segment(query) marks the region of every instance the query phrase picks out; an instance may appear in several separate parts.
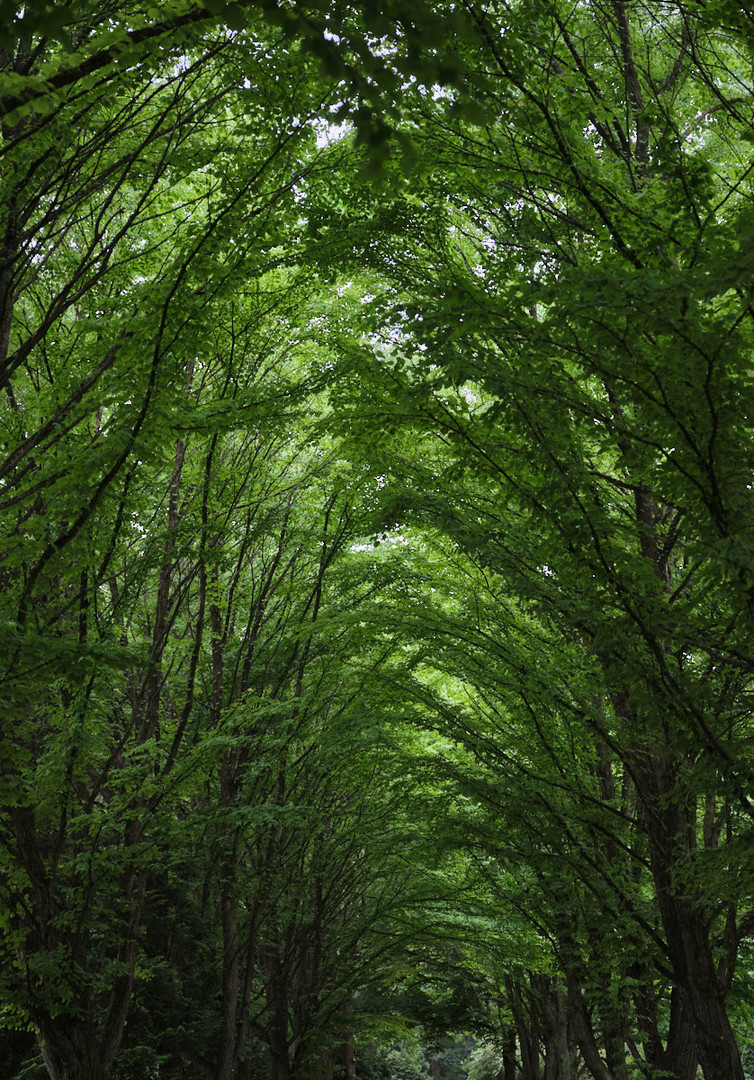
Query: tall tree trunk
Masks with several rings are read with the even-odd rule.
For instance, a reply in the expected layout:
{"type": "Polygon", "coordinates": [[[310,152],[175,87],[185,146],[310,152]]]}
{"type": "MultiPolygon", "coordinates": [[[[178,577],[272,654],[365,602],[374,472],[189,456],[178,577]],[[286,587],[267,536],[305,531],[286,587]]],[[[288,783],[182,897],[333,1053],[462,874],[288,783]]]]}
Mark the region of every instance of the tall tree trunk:
{"type": "Polygon", "coordinates": [[[566,982],[568,998],[568,1008],[575,1039],[587,1070],[595,1080],[613,1080],[605,1063],[600,1055],[598,1044],[593,1028],[592,1021],[583,996],[581,982],[573,964],[569,964],[566,971],[566,982]]]}
{"type": "Polygon", "coordinates": [[[737,1043],[725,1008],[725,996],[720,984],[708,928],[708,913],[701,897],[685,893],[675,882],[673,872],[690,853],[689,837],[694,826],[693,815],[677,803],[667,804],[672,789],[669,783],[657,785],[649,797],[645,786],[645,796],[647,831],[650,838],[650,855],[654,884],[676,986],[692,1020],[696,1055],[705,1080],[745,1080],[737,1043]]]}
{"type": "Polygon", "coordinates": [[[681,995],[693,1019],[694,1040],[696,1052],[705,1080],[744,1080],[743,1068],[735,1036],[727,1014],[724,997],[719,987],[716,968],[705,920],[697,905],[687,899],[673,895],[663,894],[659,898],[674,969],[681,995]]]}
{"type": "Polygon", "coordinates": [[[520,984],[511,978],[506,978],[506,990],[513,1017],[519,1048],[522,1072],[522,1080],[540,1080],[539,1057],[539,1042],[535,1018],[527,1013],[523,1000],[520,984]]]}
{"type": "Polygon", "coordinates": [[[542,1018],[542,1033],[545,1050],[544,1080],[575,1080],[576,1076],[577,1052],[564,989],[560,979],[537,976],[532,978],[532,988],[538,995],[539,1012],[542,1018]]]}
{"type": "Polygon", "coordinates": [[[697,1073],[697,1060],[694,1035],[693,1020],[686,996],[675,986],[671,994],[670,1020],[669,1031],[666,1048],[658,1067],[663,1068],[679,1080],[695,1080],[697,1073]]]}
{"type": "Polygon", "coordinates": [[[59,1016],[47,1032],[38,1034],[38,1044],[50,1080],[109,1080],[109,1069],[105,1069],[98,1053],[98,1047],[91,1042],[91,1033],[78,1018],[67,1019],[59,1016]]]}
{"type": "Polygon", "coordinates": [[[514,1024],[509,1024],[505,1032],[502,1047],[503,1075],[502,1080],[516,1080],[516,1074],[517,1070],[516,1061],[516,1034],[514,1024]]]}
{"type": "Polygon", "coordinates": [[[266,1025],[265,1038],[268,1046],[270,1062],[270,1080],[288,1080],[290,1069],[288,1001],[288,977],[273,947],[264,950],[263,959],[267,980],[266,993],[269,1018],[266,1025]]]}
{"type": "Polygon", "coordinates": [[[225,864],[220,902],[223,947],[222,966],[222,989],[221,1010],[222,1016],[219,1047],[214,1075],[215,1080],[233,1080],[235,1070],[237,1011],[240,989],[240,939],[238,922],[235,883],[229,875],[234,874],[234,868],[225,864]]]}
{"type": "Polygon", "coordinates": [[[635,1004],[639,1027],[644,1033],[642,1048],[644,1060],[652,1071],[668,1073],[669,1080],[695,1080],[697,1064],[692,1017],[685,998],[677,986],[672,987],[670,998],[669,1030],[665,1047],[659,1030],[656,989],[654,985],[653,968],[647,965],[638,968],[635,973],[639,986],[635,996],[635,1004]]]}
{"type": "MultiPolygon", "coordinates": [[[[689,884],[688,864],[694,856],[697,839],[696,797],[689,793],[684,801],[677,792],[684,789],[682,774],[683,760],[674,756],[658,730],[655,737],[647,731],[647,744],[632,747],[627,758],[642,806],[655,894],[668,947],[674,983],[687,1007],[693,1026],[695,1052],[705,1080],[744,1080],[739,1050],[725,1007],[725,994],[719,977],[710,939],[708,904],[689,884]]],[[[641,731],[641,721],[631,710],[627,693],[615,697],[616,710],[623,719],[641,731]]],[[[732,959],[724,974],[727,987],[733,963],[732,959]]],[[[686,1068],[688,1059],[683,1055],[678,1064],[686,1068]]],[[[676,1052],[685,1054],[679,1046],[676,1052]]]]}
{"type": "Polygon", "coordinates": [[[343,1020],[340,1030],[341,1041],[339,1051],[339,1056],[346,1080],[356,1080],[356,1060],[354,1034],[352,1025],[353,1007],[350,998],[347,998],[340,1007],[339,1013],[343,1020]]]}

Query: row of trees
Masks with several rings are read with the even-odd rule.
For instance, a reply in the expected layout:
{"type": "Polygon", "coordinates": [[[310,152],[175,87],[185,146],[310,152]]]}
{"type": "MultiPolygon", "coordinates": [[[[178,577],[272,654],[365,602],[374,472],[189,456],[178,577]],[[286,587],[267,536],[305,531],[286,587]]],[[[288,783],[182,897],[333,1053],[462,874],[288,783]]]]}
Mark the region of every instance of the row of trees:
{"type": "Polygon", "coordinates": [[[734,5],[595,2],[437,3],[429,5],[161,5],[30,5],[11,13],[1,56],[0,257],[2,684],[4,699],[0,903],[3,931],[2,1015],[17,1070],[33,1036],[52,1080],[156,1075],[195,1078],[352,1076],[358,1014],[395,1013],[498,1040],[505,1080],[629,1079],[635,1075],[744,1080],[735,1027],[746,1015],[754,905],[750,864],[751,527],[751,20],[734,5]]]}
{"type": "MultiPolygon", "coordinates": [[[[553,1076],[572,1076],[577,1049],[593,1076],[628,1076],[627,1047],[643,1066],[681,1077],[740,1077],[739,1057],[726,1006],[741,945],[751,932],[751,879],[748,873],[751,649],[751,264],[749,256],[751,96],[741,64],[751,45],[750,27],[730,11],[708,21],[697,8],[616,4],[520,5],[500,11],[464,5],[479,42],[458,41],[454,54],[475,91],[476,122],[456,108],[461,92],[419,95],[407,111],[419,175],[370,229],[357,205],[330,199],[351,230],[350,268],[367,263],[383,280],[371,333],[385,342],[344,358],[340,398],[363,433],[390,421],[398,432],[376,461],[392,474],[396,515],[439,541],[433,565],[451,567],[455,577],[428,623],[425,606],[414,615],[414,663],[461,681],[464,694],[432,703],[445,731],[464,743],[477,765],[452,763],[451,772],[492,812],[501,898],[526,909],[556,950],[557,983],[529,983],[542,1024],[552,1030],[553,1076]],[[373,407],[363,414],[365,379],[373,407]]],[[[524,1075],[539,1075],[525,1050],[528,1035],[519,1033],[524,1075]]],[[[507,998],[514,1017],[521,1015],[514,987],[507,998]]]]}
{"type": "MultiPolygon", "coordinates": [[[[317,318],[303,270],[282,257],[296,238],[296,187],[319,168],[312,123],[330,94],[280,36],[258,22],[243,37],[211,22],[200,39],[161,33],[159,53],[103,69],[91,85],[78,78],[59,100],[6,119],[3,161],[3,690],[4,694],[2,894],[5,1026],[35,1031],[45,1068],[53,1078],[162,1075],[224,1077],[249,1076],[265,1051],[278,1078],[323,1068],[344,1027],[350,986],[379,944],[363,937],[389,911],[406,870],[391,863],[392,792],[370,798],[391,746],[373,738],[377,716],[364,722],[369,671],[383,663],[386,649],[358,640],[352,612],[375,584],[338,567],[338,558],[364,529],[363,475],[308,430],[327,405],[317,388],[307,319],[317,318]]],[[[7,87],[25,92],[74,64],[67,45],[33,35],[5,56],[7,87]]],[[[64,29],[76,48],[93,56],[139,20],[139,13],[92,7],[64,29]]]]}

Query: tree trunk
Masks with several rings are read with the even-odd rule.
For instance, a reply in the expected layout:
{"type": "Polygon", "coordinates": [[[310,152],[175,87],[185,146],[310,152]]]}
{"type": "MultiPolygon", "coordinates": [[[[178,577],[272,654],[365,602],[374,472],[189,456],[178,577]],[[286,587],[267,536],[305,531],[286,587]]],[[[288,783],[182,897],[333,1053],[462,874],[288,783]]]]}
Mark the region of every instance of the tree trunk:
{"type": "MultiPolygon", "coordinates": [[[[695,796],[689,794],[684,801],[677,796],[682,763],[659,738],[643,747],[633,747],[627,758],[642,805],[655,892],[673,973],[673,981],[686,1005],[692,1022],[696,1055],[705,1080],[744,1080],[740,1054],[725,1006],[725,995],[719,979],[710,939],[708,905],[689,885],[689,860],[695,856],[697,829],[695,796]]],[[[616,710],[624,719],[638,725],[639,719],[632,715],[626,694],[615,699],[616,710]]],[[[726,986],[732,971],[725,971],[726,986]]],[[[685,1069],[687,1058],[681,1057],[681,1066],[685,1069]]]]}
{"type": "Polygon", "coordinates": [[[340,1030],[341,1043],[339,1050],[340,1061],[344,1070],[345,1080],[356,1080],[356,1059],[354,1035],[352,1025],[353,1007],[349,998],[340,1007],[339,1012],[343,1019],[343,1024],[340,1030]]]}
{"type": "Polygon", "coordinates": [[[647,815],[648,831],[650,835],[652,870],[663,927],[666,935],[675,983],[692,1019],[696,1054],[706,1080],[745,1080],[738,1046],[727,1014],[724,995],[720,987],[705,914],[700,899],[683,895],[674,885],[672,868],[686,851],[680,851],[685,823],[682,807],[672,806],[668,808],[656,809],[647,815]],[[664,835],[656,836],[658,826],[662,828],[664,835]]]}
{"type": "Polygon", "coordinates": [[[600,1054],[591,1019],[583,996],[580,980],[571,964],[566,972],[566,981],[568,997],[568,1008],[574,1035],[586,1068],[595,1080],[613,1080],[600,1054]]]}
{"type": "Polygon", "coordinates": [[[288,1001],[288,986],[286,974],[274,949],[268,949],[264,956],[264,964],[268,979],[266,991],[268,1009],[270,1015],[265,1034],[270,1056],[270,1080],[288,1080],[290,1069],[288,1001]]]}
{"type": "Polygon", "coordinates": [[[544,1080],[575,1080],[576,1076],[577,1053],[572,1027],[569,1021],[568,1009],[563,985],[557,977],[552,979],[538,975],[532,982],[532,988],[537,990],[542,1021],[542,1032],[545,1050],[544,1080]]]}
{"type": "Polygon", "coordinates": [[[90,1041],[89,1034],[80,1020],[67,1021],[62,1017],[56,1017],[56,1024],[50,1024],[49,1029],[38,1033],[38,1045],[50,1080],[108,1080],[110,1070],[105,1070],[99,1058],[98,1047],[90,1041]]]}
{"type": "Polygon", "coordinates": [[[515,1026],[511,1024],[507,1028],[504,1039],[502,1049],[503,1071],[503,1080],[516,1080],[516,1074],[517,1070],[516,1061],[516,1035],[515,1026]]]}
{"type": "Polygon", "coordinates": [[[678,1080],[695,1080],[697,1073],[697,1060],[695,1045],[693,1022],[687,998],[678,988],[674,987],[671,994],[670,1025],[666,1049],[658,1066],[670,1072],[678,1080]]]}
{"type": "Polygon", "coordinates": [[[716,968],[706,928],[700,910],[688,901],[674,897],[666,898],[662,906],[667,907],[670,898],[674,911],[667,917],[666,930],[671,947],[673,966],[678,973],[682,996],[688,1004],[688,1010],[693,1018],[694,1041],[696,1052],[705,1080],[745,1080],[737,1043],[727,1014],[724,998],[718,985],[716,968]],[[672,935],[668,930],[669,921],[675,923],[672,935]],[[685,977],[686,987],[680,980],[685,977]]]}
{"type": "Polygon", "coordinates": [[[695,1080],[697,1063],[692,1019],[685,997],[677,986],[671,989],[669,1027],[666,1046],[663,1046],[658,1024],[657,1000],[652,967],[646,966],[635,970],[637,980],[640,984],[635,997],[636,1011],[640,1029],[645,1033],[642,1045],[643,1057],[650,1070],[667,1073],[670,1080],[695,1080]]]}
{"type": "Polygon", "coordinates": [[[625,1028],[611,1010],[604,1024],[603,1033],[605,1048],[605,1056],[609,1074],[613,1080],[629,1080],[630,1076],[626,1056],[625,1028]]]}
{"type": "Polygon", "coordinates": [[[512,979],[506,978],[506,989],[514,1021],[521,1061],[522,1080],[540,1080],[539,1057],[539,1041],[534,1018],[527,1015],[522,996],[520,985],[512,979]]]}
{"type": "MultiPolygon", "coordinates": [[[[222,968],[222,995],[221,1006],[222,1018],[219,1049],[215,1071],[215,1080],[233,1080],[236,1061],[237,1008],[240,990],[240,941],[234,881],[226,879],[221,884],[222,891],[220,900],[223,947],[222,968]]],[[[225,866],[226,873],[233,874],[233,869],[225,866]]]]}

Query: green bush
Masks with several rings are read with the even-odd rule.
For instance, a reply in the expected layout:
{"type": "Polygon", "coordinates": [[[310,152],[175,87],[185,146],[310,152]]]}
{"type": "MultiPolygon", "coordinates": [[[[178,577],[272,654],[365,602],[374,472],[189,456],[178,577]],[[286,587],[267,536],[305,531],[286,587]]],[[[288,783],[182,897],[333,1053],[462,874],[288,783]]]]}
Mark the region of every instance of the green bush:
{"type": "Polygon", "coordinates": [[[473,1051],[468,1061],[468,1074],[469,1080],[497,1080],[502,1075],[503,1061],[501,1056],[496,1048],[488,1044],[482,1044],[473,1051]]]}

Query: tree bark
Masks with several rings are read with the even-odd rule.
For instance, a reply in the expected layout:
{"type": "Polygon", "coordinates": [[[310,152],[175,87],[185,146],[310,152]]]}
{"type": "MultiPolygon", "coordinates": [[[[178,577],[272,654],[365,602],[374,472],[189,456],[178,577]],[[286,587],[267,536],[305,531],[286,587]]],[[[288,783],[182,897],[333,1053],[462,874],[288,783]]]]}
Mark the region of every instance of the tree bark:
{"type": "Polygon", "coordinates": [[[503,1071],[503,1080],[516,1080],[516,1037],[515,1026],[512,1024],[507,1027],[504,1038],[502,1049],[503,1071]]]}
{"type": "Polygon", "coordinates": [[[675,803],[666,805],[672,787],[668,783],[656,786],[659,793],[644,791],[647,828],[650,839],[650,858],[656,894],[675,982],[682,1001],[692,1020],[696,1055],[705,1080],[745,1080],[736,1039],[727,1014],[709,934],[707,913],[700,897],[686,894],[675,883],[673,871],[689,853],[688,837],[694,824],[685,808],[675,803]]]}
{"type": "Polygon", "coordinates": [[[520,986],[517,982],[510,978],[506,978],[506,990],[514,1022],[521,1060],[522,1080],[540,1080],[539,1057],[539,1041],[533,1017],[527,1017],[520,986]]]}
{"type": "Polygon", "coordinates": [[[724,997],[718,985],[717,972],[704,918],[697,905],[682,897],[661,895],[660,905],[680,994],[693,1018],[694,1041],[696,1052],[705,1080],[744,1080],[744,1074],[736,1039],[727,1014],[724,997]]]}
{"type": "Polygon", "coordinates": [[[350,999],[346,999],[340,1007],[339,1012],[343,1019],[343,1023],[340,1029],[340,1035],[341,1039],[339,1056],[344,1070],[345,1080],[356,1080],[356,1060],[354,1034],[352,1025],[353,1009],[350,999]]]}
{"type": "Polygon", "coordinates": [[[577,1052],[563,985],[558,977],[550,979],[544,976],[538,976],[532,980],[532,987],[538,994],[539,1011],[542,1018],[542,1031],[545,1053],[544,1080],[575,1080],[576,1076],[577,1052]]]}

